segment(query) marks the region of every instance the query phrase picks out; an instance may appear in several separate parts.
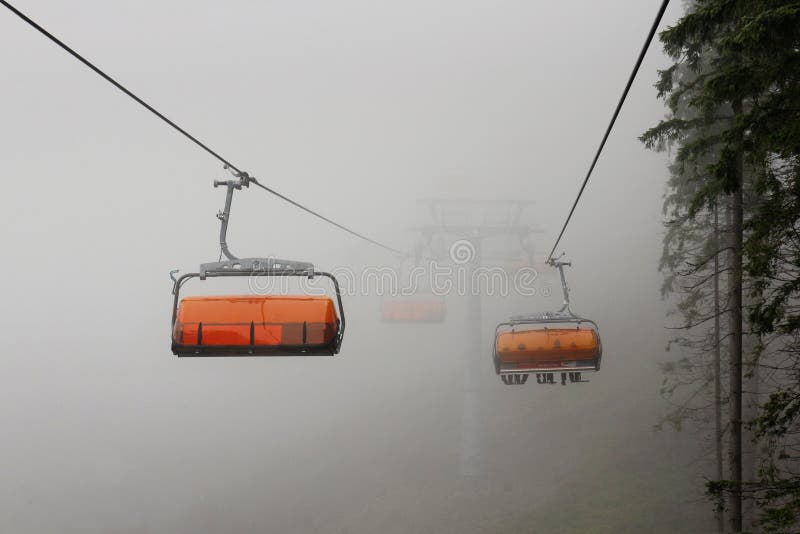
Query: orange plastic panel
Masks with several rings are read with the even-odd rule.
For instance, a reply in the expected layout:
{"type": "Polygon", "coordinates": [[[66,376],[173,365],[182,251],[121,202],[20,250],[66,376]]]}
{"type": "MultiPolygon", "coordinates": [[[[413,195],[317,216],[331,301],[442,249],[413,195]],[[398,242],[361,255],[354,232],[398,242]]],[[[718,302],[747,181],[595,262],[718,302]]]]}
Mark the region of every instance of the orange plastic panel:
{"type": "Polygon", "coordinates": [[[382,320],[392,322],[440,322],[444,320],[445,312],[445,303],[441,300],[390,300],[382,302],[382,320]]]}
{"type": "Polygon", "coordinates": [[[570,328],[548,328],[518,331],[508,331],[498,334],[496,341],[496,349],[499,359],[504,363],[575,360],[591,360],[599,357],[599,340],[596,332],[592,328],[570,328]]]}
{"type": "Polygon", "coordinates": [[[235,295],[229,296],[187,297],[180,301],[173,333],[174,343],[181,345],[223,346],[290,346],[323,345],[333,342],[337,329],[337,318],[333,301],[326,297],[298,296],[264,296],[235,295]]]}

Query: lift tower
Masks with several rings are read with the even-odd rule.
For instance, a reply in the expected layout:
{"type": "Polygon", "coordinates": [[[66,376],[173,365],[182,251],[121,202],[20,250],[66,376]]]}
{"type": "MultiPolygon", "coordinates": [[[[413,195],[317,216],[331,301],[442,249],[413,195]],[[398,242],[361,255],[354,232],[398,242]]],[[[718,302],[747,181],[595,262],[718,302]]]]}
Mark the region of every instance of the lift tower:
{"type": "Polygon", "coordinates": [[[488,375],[491,367],[482,335],[482,292],[479,284],[475,288],[476,272],[485,262],[515,259],[533,262],[532,234],[540,231],[522,222],[525,209],[533,202],[517,200],[459,200],[431,198],[418,201],[430,223],[414,229],[420,232],[433,260],[453,265],[456,276],[464,276],[467,302],[465,338],[468,342],[464,363],[462,429],[460,464],[460,474],[465,477],[479,477],[484,473],[481,464],[481,373],[488,375]]]}

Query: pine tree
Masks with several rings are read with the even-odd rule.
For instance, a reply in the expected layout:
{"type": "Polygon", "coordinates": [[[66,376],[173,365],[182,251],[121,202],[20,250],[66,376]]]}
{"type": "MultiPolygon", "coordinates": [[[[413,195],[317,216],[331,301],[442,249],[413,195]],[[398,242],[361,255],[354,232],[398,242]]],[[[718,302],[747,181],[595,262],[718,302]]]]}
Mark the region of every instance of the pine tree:
{"type": "Polygon", "coordinates": [[[762,525],[780,530],[796,524],[800,510],[800,477],[787,469],[800,419],[800,316],[800,239],[797,234],[800,212],[800,2],[755,0],[697,0],[677,24],[660,34],[665,50],[675,63],[660,74],[658,95],[665,98],[674,114],[642,136],[650,147],[667,140],[681,143],[675,163],[698,168],[693,193],[684,205],[688,221],[694,221],[713,205],[730,205],[727,251],[728,320],[730,451],[729,478],[711,483],[708,488],[718,495],[728,495],[732,531],[742,532],[742,495],[754,496],[762,510],[762,525]],[[759,364],[774,371],[771,394],[755,422],[756,438],[769,440],[772,453],[758,481],[742,482],[742,381],[745,314],[759,340],[759,364]],[[745,279],[752,307],[746,311],[743,303],[745,279]],[[684,117],[673,112],[682,104],[692,111],[684,117]],[[780,366],[772,365],[775,358],[785,355],[780,366]]]}
{"type": "MultiPolygon", "coordinates": [[[[692,205],[700,184],[704,184],[706,167],[718,160],[720,146],[711,147],[705,157],[690,161],[683,159],[681,148],[718,130],[716,124],[726,113],[724,107],[702,115],[689,105],[691,92],[669,101],[672,124],[682,121],[693,124],[682,129],[679,137],[668,137],[653,129],[641,137],[649,147],[662,149],[667,141],[672,149],[678,147],[678,154],[670,168],[671,177],[668,183],[664,204],[666,230],[660,268],[665,277],[661,294],[675,302],[675,309],[671,314],[678,317],[678,325],[672,328],[678,333],[670,341],[670,348],[677,347],[682,355],[678,359],[661,365],[665,376],[661,391],[667,398],[672,408],[656,428],[661,428],[666,421],[680,431],[686,419],[702,425],[713,419],[713,429],[710,433],[715,460],[714,479],[723,479],[723,404],[727,399],[722,388],[722,345],[723,335],[720,318],[729,310],[719,290],[725,267],[722,238],[726,231],[718,213],[727,208],[716,203],[698,208],[692,205]]],[[[685,85],[696,77],[685,65],[678,65],[671,76],[685,85]]],[[[718,507],[716,514],[719,532],[724,530],[723,511],[718,507]]]]}

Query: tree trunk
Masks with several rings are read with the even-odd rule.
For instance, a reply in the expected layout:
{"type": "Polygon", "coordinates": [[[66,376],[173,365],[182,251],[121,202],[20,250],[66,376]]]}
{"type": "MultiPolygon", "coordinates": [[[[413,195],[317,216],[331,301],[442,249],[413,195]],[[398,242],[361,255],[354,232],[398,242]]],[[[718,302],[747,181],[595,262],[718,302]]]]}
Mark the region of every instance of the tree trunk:
{"type": "MultiPolygon", "coordinates": [[[[719,209],[718,204],[714,203],[714,246],[715,250],[714,265],[714,336],[714,391],[715,425],[716,480],[723,480],[723,444],[722,411],[721,370],[721,358],[720,311],[719,260],[720,248],[719,209]]],[[[716,511],[717,529],[720,533],[724,532],[724,512],[721,508],[716,511]]]]}
{"type": "MultiPolygon", "coordinates": [[[[756,352],[759,338],[752,333],[752,327],[745,317],[743,324],[742,346],[743,356],[743,368],[742,419],[743,423],[742,438],[742,476],[744,484],[758,480],[758,451],[754,431],[747,425],[758,416],[758,382],[759,378],[756,352]]],[[[758,528],[755,522],[757,510],[754,501],[750,499],[743,499],[743,526],[747,531],[758,528]]],[[[743,307],[745,311],[752,309],[755,302],[745,293],[743,307]]]]}
{"type": "MultiPolygon", "coordinates": [[[[755,351],[757,340],[754,335],[748,332],[743,335],[743,353],[745,362],[744,366],[743,393],[743,460],[742,464],[743,480],[745,484],[758,480],[759,450],[755,435],[748,423],[752,422],[758,415],[758,404],[759,380],[758,365],[755,359],[755,351]]],[[[743,524],[748,531],[757,528],[756,521],[757,508],[755,502],[751,499],[745,499],[743,505],[743,524]]],[[[744,309],[749,309],[749,303],[744,309]]]]}
{"type": "MultiPolygon", "coordinates": [[[[735,533],[742,532],[742,375],[742,318],[743,314],[742,299],[743,194],[743,155],[741,139],[739,139],[735,164],[735,187],[731,195],[731,219],[729,259],[729,275],[728,280],[730,315],[729,333],[730,337],[729,347],[730,385],[730,481],[732,485],[729,504],[731,530],[735,533]]],[[[732,102],[734,117],[739,117],[742,112],[742,100],[732,102]]]]}

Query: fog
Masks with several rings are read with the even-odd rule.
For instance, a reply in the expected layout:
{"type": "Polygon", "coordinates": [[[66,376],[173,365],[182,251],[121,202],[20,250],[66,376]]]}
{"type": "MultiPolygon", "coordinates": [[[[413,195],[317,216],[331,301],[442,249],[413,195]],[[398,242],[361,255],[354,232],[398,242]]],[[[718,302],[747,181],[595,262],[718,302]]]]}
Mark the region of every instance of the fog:
{"type": "MultiPolygon", "coordinates": [[[[5,10],[0,14],[2,85],[0,141],[4,175],[4,260],[0,317],[5,345],[0,376],[0,532],[74,533],[241,532],[682,532],[709,529],[711,517],[697,473],[705,458],[690,435],[652,429],[666,408],[658,393],[669,306],[660,299],[661,201],[667,175],[665,155],[646,151],[635,138],[665,114],[651,84],[666,61],[654,43],[559,250],[575,265],[568,270],[573,310],[598,321],[604,342],[603,366],[586,384],[505,386],[493,372],[490,350],[495,325],[512,315],[557,308],[560,298],[554,271],[542,271],[540,282],[555,289],[551,296],[484,296],[478,325],[469,313],[471,297],[448,294],[444,323],[393,324],[380,321],[381,296],[361,291],[344,295],[347,329],[340,354],[332,358],[177,358],[170,353],[171,269],[190,271],[219,256],[217,213],[225,197],[211,182],[227,177],[220,164],[5,10]],[[477,372],[472,394],[464,390],[471,363],[477,372]]],[[[521,221],[540,230],[532,236],[537,256],[546,256],[566,215],[658,7],[656,1],[570,2],[318,2],[134,2],[20,0],[16,6],[259,181],[356,230],[404,251],[419,241],[413,228],[429,224],[419,199],[531,201],[521,221]]],[[[394,254],[344,233],[255,188],[236,193],[228,241],[235,254],[310,260],[320,270],[410,267],[394,254]]],[[[187,293],[219,292],[223,285],[213,280],[187,284],[187,293]]],[[[677,3],[664,16],[667,25],[680,16],[677,3]]]]}

